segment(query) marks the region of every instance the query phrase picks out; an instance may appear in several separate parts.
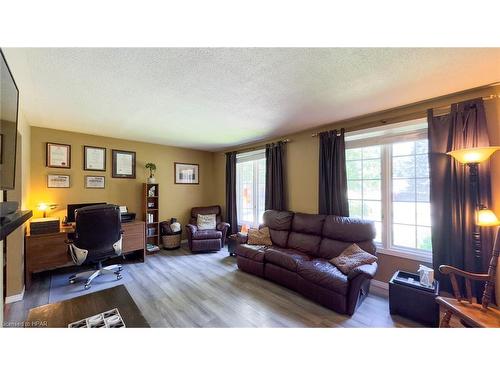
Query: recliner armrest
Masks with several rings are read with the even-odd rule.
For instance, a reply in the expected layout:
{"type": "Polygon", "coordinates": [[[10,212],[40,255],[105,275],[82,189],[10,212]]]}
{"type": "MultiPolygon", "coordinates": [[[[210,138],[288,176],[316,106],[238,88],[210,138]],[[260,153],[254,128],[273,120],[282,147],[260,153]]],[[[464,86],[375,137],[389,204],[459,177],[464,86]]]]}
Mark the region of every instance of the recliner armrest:
{"type": "Polygon", "coordinates": [[[224,231],[225,228],[227,230],[230,226],[230,224],[225,222],[221,222],[216,225],[216,229],[220,231],[224,231]]]}
{"type": "Polygon", "coordinates": [[[378,266],[376,262],[373,262],[375,263],[362,265],[352,270],[348,275],[348,280],[351,280],[355,278],[360,275],[362,275],[370,279],[372,279],[374,276],[377,270],[378,266]]]}
{"type": "Polygon", "coordinates": [[[192,224],[187,224],[186,227],[188,231],[188,234],[194,234],[197,230],[197,226],[192,224]]]}

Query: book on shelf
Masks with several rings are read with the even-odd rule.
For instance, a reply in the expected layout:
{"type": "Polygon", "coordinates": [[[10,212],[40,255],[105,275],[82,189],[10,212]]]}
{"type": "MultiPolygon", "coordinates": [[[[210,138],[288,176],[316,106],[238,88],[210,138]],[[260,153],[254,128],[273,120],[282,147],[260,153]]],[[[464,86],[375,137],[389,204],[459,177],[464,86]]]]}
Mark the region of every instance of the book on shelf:
{"type": "Polygon", "coordinates": [[[148,243],[146,247],[146,250],[149,252],[159,251],[160,250],[159,246],[152,244],[148,243]]]}

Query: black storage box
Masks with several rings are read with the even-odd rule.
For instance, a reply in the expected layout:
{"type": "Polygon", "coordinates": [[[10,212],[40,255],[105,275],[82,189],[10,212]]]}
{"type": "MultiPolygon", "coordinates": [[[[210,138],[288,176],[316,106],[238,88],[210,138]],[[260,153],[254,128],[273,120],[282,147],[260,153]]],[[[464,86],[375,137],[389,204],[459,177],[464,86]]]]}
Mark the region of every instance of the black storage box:
{"type": "Polygon", "coordinates": [[[39,218],[33,219],[30,223],[30,234],[33,235],[43,234],[56,233],[60,232],[60,222],[59,218],[39,218]]]}
{"type": "Polygon", "coordinates": [[[401,271],[397,271],[390,280],[389,285],[389,301],[390,313],[414,320],[427,326],[435,327],[439,327],[439,305],[435,302],[435,298],[439,295],[439,284],[436,279],[432,288],[426,287],[419,284],[420,278],[418,274],[401,271]],[[415,282],[409,281],[411,277],[415,282]]]}

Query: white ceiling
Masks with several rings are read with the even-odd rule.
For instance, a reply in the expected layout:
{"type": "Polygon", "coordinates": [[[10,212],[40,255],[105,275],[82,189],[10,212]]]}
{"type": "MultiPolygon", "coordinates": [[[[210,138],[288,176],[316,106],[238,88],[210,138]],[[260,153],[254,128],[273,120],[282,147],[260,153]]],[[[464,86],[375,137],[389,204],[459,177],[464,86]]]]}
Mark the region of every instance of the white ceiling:
{"type": "Polygon", "coordinates": [[[348,48],[228,48],[224,49],[194,48],[117,49],[113,48],[9,49],[4,51],[22,95],[24,115],[30,125],[206,150],[215,150],[276,136],[281,136],[327,123],[398,106],[494,82],[500,80],[500,48],[488,49],[348,48]]]}

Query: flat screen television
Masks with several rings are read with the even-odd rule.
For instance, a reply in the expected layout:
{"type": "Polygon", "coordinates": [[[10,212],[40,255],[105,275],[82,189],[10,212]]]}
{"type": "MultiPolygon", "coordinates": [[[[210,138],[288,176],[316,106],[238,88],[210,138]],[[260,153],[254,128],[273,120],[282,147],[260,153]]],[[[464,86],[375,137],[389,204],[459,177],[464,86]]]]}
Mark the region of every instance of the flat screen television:
{"type": "Polygon", "coordinates": [[[15,188],[16,154],[19,93],[18,89],[7,63],[4,54],[0,48],[0,142],[0,190],[11,190],[15,188]]]}

